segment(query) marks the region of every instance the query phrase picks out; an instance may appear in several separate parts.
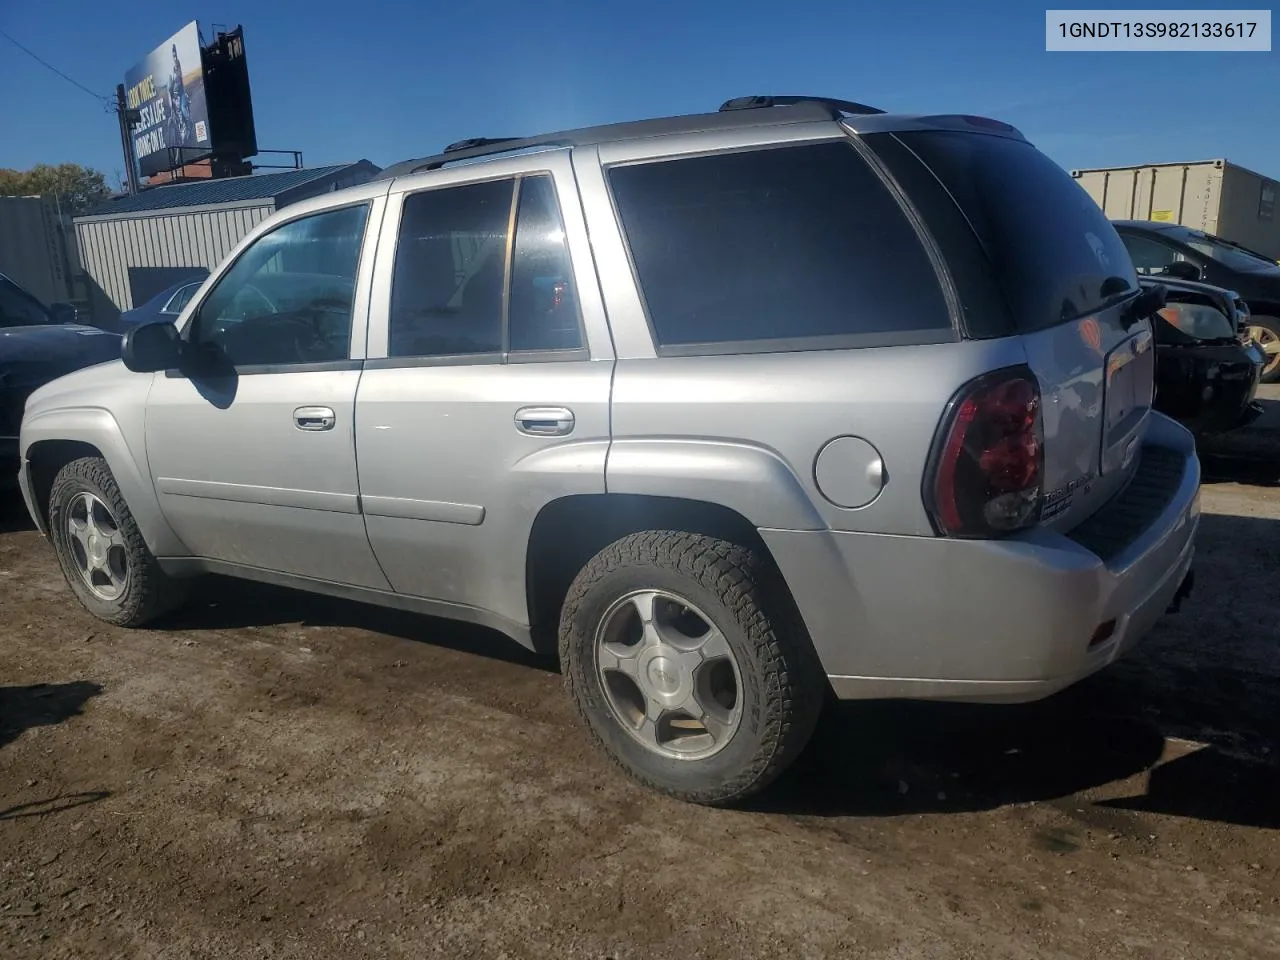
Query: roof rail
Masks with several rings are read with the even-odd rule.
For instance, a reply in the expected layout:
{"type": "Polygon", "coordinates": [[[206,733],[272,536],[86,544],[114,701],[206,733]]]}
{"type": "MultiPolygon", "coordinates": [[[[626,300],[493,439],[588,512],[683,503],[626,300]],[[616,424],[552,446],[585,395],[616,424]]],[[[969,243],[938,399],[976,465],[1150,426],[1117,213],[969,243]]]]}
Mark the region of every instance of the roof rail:
{"type": "Polygon", "coordinates": [[[379,175],[379,179],[389,179],[414,173],[439,169],[447,164],[456,163],[464,160],[535,148],[573,146],[572,140],[558,134],[525,138],[471,138],[450,144],[438,155],[409,160],[388,167],[379,175]]]}
{"type": "Polygon", "coordinates": [[[476,137],[462,140],[448,145],[443,149],[442,153],[447,154],[480,147],[487,147],[505,143],[520,139],[515,137],[495,138],[476,137]]]}
{"type": "Polygon", "coordinates": [[[772,96],[764,95],[739,97],[728,100],[719,107],[719,112],[764,108],[776,106],[789,106],[804,103],[811,103],[824,106],[832,111],[833,119],[839,119],[840,114],[885,114],[885,110],[856,102],[823,97],[791,96],[772,96]]]}
{"type": "Polygon", "coordinates": [[[388,167],[379,174],[379,179],[392,179],[414,173],[436,170],[453,163],[529,150],[571,147],[617,139],[694,132],[743,126],[769,126],[781,121],[839,119],[844,115],[854,113],[871,114],[885,112],[876,108],[846,101],[805,97],[747,97],[728,101],[718,112],[625,122],[550,133],[524,138],[469,138],[449,145],[437,155],[407,160],[388,167]],[[774,114],[763,109],[751,114],[752,107],[793,106],[795,113],[774,114]]]}

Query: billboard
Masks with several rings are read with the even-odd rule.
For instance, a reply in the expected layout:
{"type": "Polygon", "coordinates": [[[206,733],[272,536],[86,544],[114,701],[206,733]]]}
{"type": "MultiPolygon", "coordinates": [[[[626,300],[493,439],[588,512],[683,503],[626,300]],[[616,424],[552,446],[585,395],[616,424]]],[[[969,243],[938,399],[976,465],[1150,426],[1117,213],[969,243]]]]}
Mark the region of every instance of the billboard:
{"type": "Polygon", "coordinates": [[[142,174],[148,176],[209,156],[213,149],[198,23],[191,21],[126,73],[125,84],[126,103],[129,109],[138,111],[139,119],[129,128],[132,145],[142,174]]]}

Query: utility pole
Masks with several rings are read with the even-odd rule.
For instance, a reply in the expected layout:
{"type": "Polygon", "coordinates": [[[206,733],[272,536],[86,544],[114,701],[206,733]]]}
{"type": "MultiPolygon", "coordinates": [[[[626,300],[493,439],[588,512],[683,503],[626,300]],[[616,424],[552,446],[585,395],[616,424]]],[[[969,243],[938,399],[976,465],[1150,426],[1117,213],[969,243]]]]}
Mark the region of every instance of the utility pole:
{"type": "Polygon", "coordinates": [[[121,141],[125,161],[128,191],[132,195],[137,195],[140,191],[140,187],[130,134],[130,126],[140,120],[139,110],[128,110],[124,84],[116,84],[116,111],[118,115],[121,141]]]}

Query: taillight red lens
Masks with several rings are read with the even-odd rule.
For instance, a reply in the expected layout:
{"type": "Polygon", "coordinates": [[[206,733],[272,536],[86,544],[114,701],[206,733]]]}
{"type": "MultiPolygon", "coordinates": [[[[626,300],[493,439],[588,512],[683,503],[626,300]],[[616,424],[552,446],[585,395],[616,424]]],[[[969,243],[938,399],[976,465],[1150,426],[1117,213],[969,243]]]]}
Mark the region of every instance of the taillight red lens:
{"type": "Polygon", "coordinates": [[[999,536],[1034,524],[1040,512],[1043,489],[1043,431],[1038,380],[1028,368],[1016,367],[985,375],[967,385],[952,402],[933,454],[925,496],[939,534],[950,536],[999,536]]]}

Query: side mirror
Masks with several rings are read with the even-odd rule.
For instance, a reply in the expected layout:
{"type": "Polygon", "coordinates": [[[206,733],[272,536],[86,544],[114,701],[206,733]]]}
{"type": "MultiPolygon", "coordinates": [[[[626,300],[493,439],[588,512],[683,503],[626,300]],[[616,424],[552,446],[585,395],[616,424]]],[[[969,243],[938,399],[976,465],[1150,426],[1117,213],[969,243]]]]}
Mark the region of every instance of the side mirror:
{"type": "Polygon", "coordinates": [[[1164,271],[1167,275],[1179,279],[1196,282],[1202,280],[1202,271],[1196,264],[1183,260],[1178,260],[1168,265],[1164,271]]]}
{"type": "Polygon", "coordinates": [[[77,324],[79,320],[78,310],[75,305],[65,302],[56,302],[49,305],[49,311],[56,323],[65,324],[77,324]]]}
{"type": "Polygon", "coordinates": [[[163,370],[176,368],[181,364],[183,344],[177,329],[171,322],[166,320],[142,324],[129,330],[125,336],[121,354],[122,360],[128,369],[135,372],[157,372],[163,370]]]}
{"type": "Polygon", "coordinates": [[[1125,314],[1124,323],[1127,328],[1157,313],[1166,305],[1168,292],[1167,288],[1162,285],[1157,284],[1142,288],[1139,296],[1132,301],[1125,314]]]}

